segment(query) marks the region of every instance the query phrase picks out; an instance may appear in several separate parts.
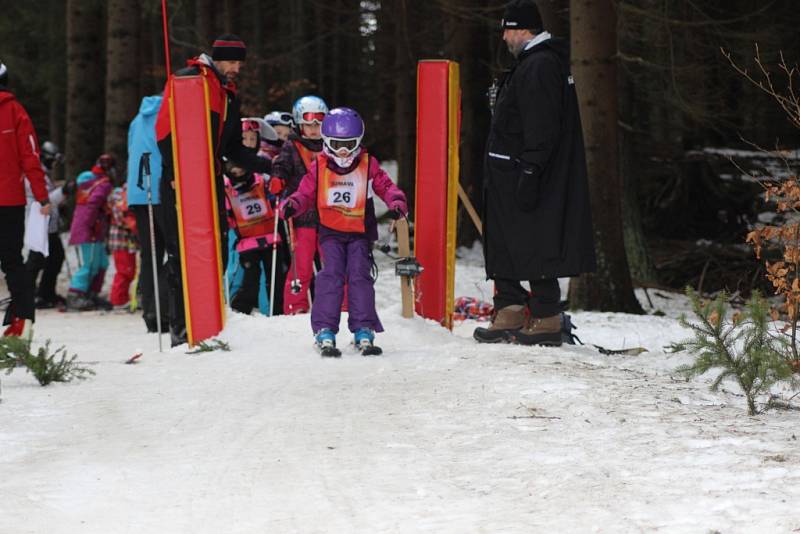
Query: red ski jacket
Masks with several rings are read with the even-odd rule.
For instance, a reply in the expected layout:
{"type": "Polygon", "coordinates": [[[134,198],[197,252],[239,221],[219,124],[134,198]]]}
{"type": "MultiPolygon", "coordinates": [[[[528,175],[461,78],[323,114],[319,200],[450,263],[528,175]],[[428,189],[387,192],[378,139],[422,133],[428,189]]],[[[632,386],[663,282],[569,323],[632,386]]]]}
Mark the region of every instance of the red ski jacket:
{"type": "Polygon", "coordinates": [[[24,179],[28,178],[34,197],[42,203],[49,199],[39,155],[38,140],[29,116],[23,107],[10,92],[0,88],[0,206],[24,206],[26,202],[24,179]]]}

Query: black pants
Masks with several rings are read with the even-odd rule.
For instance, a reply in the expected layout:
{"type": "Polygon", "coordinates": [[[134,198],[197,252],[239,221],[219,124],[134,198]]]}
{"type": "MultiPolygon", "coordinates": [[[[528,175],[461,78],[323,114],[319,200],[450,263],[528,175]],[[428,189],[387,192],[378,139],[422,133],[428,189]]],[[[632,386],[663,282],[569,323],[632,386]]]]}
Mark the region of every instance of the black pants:
{"type": "Polygon", "coordinates": [[[23,261],[22,252],[24,238],[25,206],[0,206],[0,268],[5,274],[7,284],[12,300],[5,317],[4,324],[9,324],[13,317],[34,320],[35,314],[33,286],[27,270],[23,261]]]}
{"type": "Polygon", "coordinates": [[[57,298],[56,288],[58,275],[61,271],[65,258],[65,253],[59,233],[55,232],[48,235],[48,241],[49,255],[46,257],[39,252],[31,251],[25,265],[31,279],[36,296],[47,302],[54,302],[57,298]],[[36,287],[40,272],[42,276],[36,287]]]}
{"type": "MultiPolygon", "coordinates": [[[[130,207],[135,214],[141,257],[139,279],[139,288],[141,292],[141,303],[144,319],[148,326],[156,322],[155,288],[152,265],[153,252],[151,248],[149,211],[147,205],[135,205],[130,207]]],[[[160,302],[162,321],[165,325],[168,318],[167,289],[164,264],[165,252],[165,242],[161,225],[157,216],[160,206],[156,204],[153,208],[154,214],[154,234],[156,266],[159,285],[160,302]]]]}
{"type": "MultiPolygon", "coordinates": [[[[168,309],[170,328],[174,338],[186,336],[185,314],[182,283],[180,245],[177,210],[176,192],[172,187],[169,181],[162,179],[160,186],[161,207],[158,211],[157,219],[163,233],[164,244],[167,255],[166,271],[167,279],[168,309]]],[[[223,268],[227,265],[228,256],[227,231],[227,217],[224,206],[224,189],[221,178],[217,178],[218,219],[220,228],[222,262],[223,268]]]]}
{"type": "Polygon", "coordinates": [[[501,309],[510,305],[527,305],[533,318],[539,318],[550,317],[561,313],[560,298],[560,290],[558,279],[543,279],[530,281],[531,292],[526,291],[518,280],[496,279],[495,284],[496,293],[494,297],[494,303],[495,309],[501,309]]]}
{"type": "MultiPolygon", "coordinates": [[[[251,250],[240,254],[240,263],[244,273],[241,285],[231,300],[231,308],[244,314],[250,314],[253,308],[258,307],[259,301],[261,270],[266,274],[267,295],[270,295],[271,280],[272,248],[251,250]]],[[[286,276],[284,267],[285,261],[283,247],[277,246],[274,298],[275,303],[269,302],[273,315],[281,315],[283,311],[283,292],[286,276]]]]}

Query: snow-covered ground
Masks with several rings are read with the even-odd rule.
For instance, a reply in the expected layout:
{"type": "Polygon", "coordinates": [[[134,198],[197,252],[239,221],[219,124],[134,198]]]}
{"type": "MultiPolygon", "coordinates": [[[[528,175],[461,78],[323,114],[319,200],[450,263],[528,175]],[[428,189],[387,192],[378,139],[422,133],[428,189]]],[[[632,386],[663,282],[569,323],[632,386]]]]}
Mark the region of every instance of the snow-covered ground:
{"type": "MultiPolygon", "coordinates": [[[[146,335],[140,317],[124,314],[39,312],[35,336],[65,345],[98,373],[89,381],[41,387],[21,369],[0,378],[0,533],[487,532],[792,532],[800,529],[800,453],[797,439],[800,417],[796,412],[773,412],[748,418],[744,401],[731,386],[716,395],[708,391],[710,376],[686,383],[673,372],[688,357],[664,353],[663,346],[685,336],[674,318],[687,307],[683,297],[650,290],[651,299],[667,316],[574,313],[582,341],[614,348],[642,346],[650,351],[637,356],[603,356],[589,345],[552,348],[477,345],[471,338],[474,320],[457,325],[452,333],[429,321],[401,319],[398,284],[387,259],[379,257],[378,306],[386,331],[377,337],[386,355],[367,359],[347,350],[341,360],[322,360],[313,349],[308,316],[266,318],[232,315],[221,337],[233,351],[187,355],[185,347],[158,354],[155,335],[146,335]],[[122,364],[138,347],[146,351],[138,365],[122,364]]],[[[460,251],[456,295],[490,296],[477,252],[460,251]]],[[[340,346],[349,340],[343,319],[340,346]]]]}

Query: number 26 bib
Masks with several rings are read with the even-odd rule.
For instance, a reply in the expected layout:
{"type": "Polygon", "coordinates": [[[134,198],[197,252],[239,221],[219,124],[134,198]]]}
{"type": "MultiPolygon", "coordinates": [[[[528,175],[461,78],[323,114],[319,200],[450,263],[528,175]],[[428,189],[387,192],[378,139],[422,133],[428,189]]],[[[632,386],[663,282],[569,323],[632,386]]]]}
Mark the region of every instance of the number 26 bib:
{"type": "Polygon", "coordinates": [[[317,204],[321,224],[329,228],[344,232],[363,233],[365,229],[364,219],[369,179],[369,155],[363,150],[358,166],[352,171],[346,174],[338,174],[327,167],[328,158],[323,154],[317,155],[317,172],[318,176],[317,191],[317,204]]]}

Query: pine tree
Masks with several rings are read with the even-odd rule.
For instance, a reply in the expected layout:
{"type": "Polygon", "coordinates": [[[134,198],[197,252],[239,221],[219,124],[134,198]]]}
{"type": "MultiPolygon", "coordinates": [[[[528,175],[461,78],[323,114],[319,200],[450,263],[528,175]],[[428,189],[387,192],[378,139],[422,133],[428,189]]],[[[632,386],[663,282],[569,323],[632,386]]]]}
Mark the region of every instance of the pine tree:
{"type": "Polygon", "coordinates": [[[693,363],[679,367],[677,371],[688,379],[704,374],[715,367],[723,370],[712,383],[711,390],[716,391],[724,380],[731,379],[737,383],[746,397],[749,415],[757,415],[756,400],[760,395],[767,394],[772,386],[780,382],[789,381],[796,387],[788,357],[789,349],[786,339],[770,330],[769,304],[755,291],[743,310],[728,317],[730,309],[727,296],[724,292],[712,301],[703,301],[692,289],[687,289],[696,323],[683,316],[679,319],[682,326],[691,330],[693,337],[671,345],[673,352],[686,351],[696,356],[693,363]]]}

